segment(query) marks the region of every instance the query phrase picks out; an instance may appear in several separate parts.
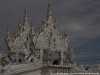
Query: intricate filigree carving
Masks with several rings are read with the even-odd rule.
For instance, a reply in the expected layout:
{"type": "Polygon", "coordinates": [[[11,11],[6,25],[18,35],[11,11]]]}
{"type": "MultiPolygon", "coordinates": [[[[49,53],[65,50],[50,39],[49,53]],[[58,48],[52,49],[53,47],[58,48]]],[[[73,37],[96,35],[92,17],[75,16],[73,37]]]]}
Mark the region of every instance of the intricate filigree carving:
{"type": "MultiPolygon", "coordinates": [[[[11,37],[10,35],[10,31],[8,29],[7,34],[5,38],[5,41],[11,54],[10,55],[10,59],[14,60],[12,61],[17,60],[18,62],[19,58],[19,55],[22,54],[23,54],[26,62],[32,62],[30,61],[36,62],[34,61],[41,60],[39,61],[43,62],[43,55],[46,56],[46,60],[51,61],[52,56],[52,52],[56,52],[57,51],[61,53],[66,51],[68,47],[68,44],[69,40],[66,32],[64,38],[63,37],[60,33],[57,28],[57,23],[56,19],[53,18],[51,8],[51,3],[49,3],[48,6],[47,15],[45,16],[43,16],[43,21],[42,19],[43,25],[41,29],[40,27],[40,30],[36,33],[34,30],[33,21],[30,26],[30,23],[29,25],[28,19],[27,10],[25,6],[25,12],[23,22],[19,22],[19,30],[15,35],[11,37]],[[44,50],[46,50],[46,53],[41,52],[44,50]]],[[[61,63],[63,64],[64,57],[63,53],[60,57],[61,57],[61,63]]]]}
{"type": "Polygon", "coordinates": [[[5,56],[6,55],[0,52],[0,65],[4,66],[10,63],[9,59],[5,56]]]}
{"type": "Polygon", "coordinates": [[[66,61],[67,64],[74,64],[74,58],[73,49],[69,49],[71,50],[67,52],[66,61]]]}

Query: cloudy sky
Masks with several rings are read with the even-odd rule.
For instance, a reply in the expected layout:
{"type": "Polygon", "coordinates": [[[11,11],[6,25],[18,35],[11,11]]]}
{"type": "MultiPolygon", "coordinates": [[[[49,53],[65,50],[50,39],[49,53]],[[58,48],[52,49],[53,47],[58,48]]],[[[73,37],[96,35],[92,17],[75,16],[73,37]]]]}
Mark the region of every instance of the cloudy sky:
{"type": "MultiPolygon", "coordinates": [[[[100,59],[100,0],[51,0],[52,10],[54,19],[55,18],[57,18],[58,25],[58,29],[60,30],[63,35],[66,29],[70,40],[69,47],[72,48],[73,48],[75,56],[75,60],[87,60],[96,59],[100,59]]],[[[8,26],[11,32],[11,36],[12,35],[18,30],[19,19],[20,20],[22,21],[23,18],[25,5],[27,6],[28,12],[28,16],[29,22],[33,21],[34,23],[35,30],[37,30],[42,26],[42,22],[41,21],[43,17],[43,15],[46,15],[47,8],[48,2],[48,0],[0,0],[0,51],[7,51],[7,49],[6,45],[4,41],[4,37],[6,33],[7,29],[7,25],[8,26]]],[[[82,63],[83,64],[99,64],[100,62],[100,60],[96,60],[92,61],[77,61],[78,64],[82,63]]]]}

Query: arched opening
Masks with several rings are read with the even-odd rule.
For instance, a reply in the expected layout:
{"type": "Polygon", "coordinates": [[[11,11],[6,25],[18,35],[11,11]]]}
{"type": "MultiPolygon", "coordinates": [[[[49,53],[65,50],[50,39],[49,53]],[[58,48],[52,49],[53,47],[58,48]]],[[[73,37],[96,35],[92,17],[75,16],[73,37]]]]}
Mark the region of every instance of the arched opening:
{"type": "Polygon", "coordinates": [[[32,62],[33,62],[33,59],[29,60],[32,62]]]}
{"type": "Polygon", "coordinates": [[[23,62],[22,61],[19,57],[19,63],[23,62]]]}
{"type": "Polygon", "coordinates": [[[43,64],[46,64],[46,60],[47,62],[46,57],[47,55],[46,50],[43,50],[43,54],[44,54],[42,58],[43,60],[43,64]]]}
{"type": "Polygon", "coordinates": [[[52,56],[52,64],[55,65],[59,65],[60,63],[60,52],[54,52],[54,54],[52,56]]]}
{"type": "Polygon", "coordinates": [[[19,63],[25,62],[24,54],[19,54],[19,63]]]}

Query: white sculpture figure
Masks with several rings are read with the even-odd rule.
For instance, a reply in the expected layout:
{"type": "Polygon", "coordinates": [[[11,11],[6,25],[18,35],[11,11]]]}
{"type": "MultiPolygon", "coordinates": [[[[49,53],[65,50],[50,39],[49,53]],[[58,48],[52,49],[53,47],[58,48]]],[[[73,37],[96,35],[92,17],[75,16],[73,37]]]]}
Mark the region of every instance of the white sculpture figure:
{"type": "Polygon", "coordinates": [[[35,63],[36,59],[34,56],[34,55],[32,55],[27,59],[32,62],[34,61],[35,63]]]}

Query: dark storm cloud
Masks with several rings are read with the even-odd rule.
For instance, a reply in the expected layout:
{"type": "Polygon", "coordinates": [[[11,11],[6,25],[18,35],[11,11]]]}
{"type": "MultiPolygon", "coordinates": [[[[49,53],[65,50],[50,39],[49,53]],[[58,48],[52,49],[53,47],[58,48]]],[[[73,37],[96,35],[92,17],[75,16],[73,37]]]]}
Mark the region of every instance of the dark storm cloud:
{"type": "Polygon", "coordinates": [[[58,10],[57,8],[56,12],[59,12],[57,16],[61,16],[58,18],[58,22],[60,23],[59,27],[62,32],[64,32],[64,29],[67,28],[68,33],[73,46],[76,47],[84,45],[88,39],[95,39],[100,36],[99,27],[100,29],[100,21],[99,23],[100,17],[100,1],[98,0],[87,0],[89,1],[85,0],[68,0],[66,1],[59,6],[58,5],[58,10]],[[84,39],[82,40],[79,39],[84,39]],[[75,44],[76,43],[78,44],[75,44]]]}

